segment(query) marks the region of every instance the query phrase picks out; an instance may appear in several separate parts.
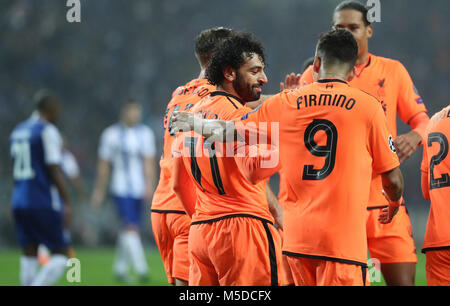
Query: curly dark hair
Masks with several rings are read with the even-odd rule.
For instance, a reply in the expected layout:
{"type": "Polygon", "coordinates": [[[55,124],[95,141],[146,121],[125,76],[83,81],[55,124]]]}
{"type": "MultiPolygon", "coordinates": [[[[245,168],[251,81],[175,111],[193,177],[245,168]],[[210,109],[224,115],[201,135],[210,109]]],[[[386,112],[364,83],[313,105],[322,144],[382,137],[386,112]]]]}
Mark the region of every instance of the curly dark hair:
{"type": "Polygon", "coordinates": [[[321,34],[317,47],[317,53],[319,57],[321,57],[324,66],[327,67],[338,64],[340,65],[347,64],[350,71],[353,68],[356,62],[358,55],[358,47],[357,43],[352,34],[348,31],[344,29],[335,29],[321,34]]]}
{"type": "Polygon", "coordinates": [[[200,63],[205,67],[209,61],[216,46],[220,44],[220,42],[231,36],[234,31],[230,29],[222,27],[215,27],[204,30],[196,37],[195,42],[195,53],[200,63]]]}
{"type": "Polygon", "coordinates": [[[206,71],[206,76],[210,83],[214,85],[218,85],[222,83],[225,78],[223,72],[226,67],[230,67],[237,70],[244,64],[246,60],[254,54],[258,55],[263,63],[265,62],[265,58],[264,49],[262,43],[255,38],[252,34],[246,31],[241,31],[236,33],[229,38],[225,40],[218,46],[214,52],[209,65],[206,71]]]}

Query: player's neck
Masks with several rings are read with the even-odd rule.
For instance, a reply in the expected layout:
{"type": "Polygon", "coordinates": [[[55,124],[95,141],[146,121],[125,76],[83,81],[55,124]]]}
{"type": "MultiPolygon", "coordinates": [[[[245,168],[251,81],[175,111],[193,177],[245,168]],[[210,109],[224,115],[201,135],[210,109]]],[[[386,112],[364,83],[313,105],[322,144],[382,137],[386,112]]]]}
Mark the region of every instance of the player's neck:
{"type": "Polygon", "coordinates": [[[203,68],[202,66],[200,73],[198,77],[198,79],[202,79],[206,78],[206,68],[203,68]]]}
{"type": "Polygon", "coordinates": [[[328,72],[320,71],[318,76],[318,80],[333,79],[338,79],[347,82],[348,78],[348,73],[342,73],[337,71],[335,72],[328,72]]]}
{"type": "Polygon", "coordinates": [[[355,64],[357,66],[363,65],[367,63],[369,56],[369,52],[367,51],[365,52],[364,52],[359,56],[358,57],[358,58],[355,64]]]}
{"type": "Polygon", "coordinates": [[[239,98],[240,100],[241,98],[237,92],[235,90],[232,84],[232,83],[228,84],[222,84],[217,86],[217,91],[223,91],[234,96],[239,98]]]}

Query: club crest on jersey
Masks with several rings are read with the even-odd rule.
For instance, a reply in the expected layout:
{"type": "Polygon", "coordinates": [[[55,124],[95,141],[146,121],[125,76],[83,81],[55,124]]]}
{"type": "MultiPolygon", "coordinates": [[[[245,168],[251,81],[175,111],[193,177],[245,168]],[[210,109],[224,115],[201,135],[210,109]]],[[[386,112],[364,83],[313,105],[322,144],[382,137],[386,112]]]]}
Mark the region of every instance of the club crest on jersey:
{"type": "Polygon", "coordinates": [[[396,153],[396,149],[395,148],[393,139],[392,135],[389,135],[388,142],[389,140],[389,146],[390,150],[394,153],[396,153]]]}
{"type": "Polygon", "coordinates": [[[419,97],[415,99],[416,103],[419,104],[423,104],[423,101],[416,87],[414,86],[416,85],[413,85],[414,91],[418,96],[419,97]]]}
{"type": "Polygon", "coordinates": [[[380,97],[384,97],[386,96],[385,87],[386,83],[386,79],[384,78],[380,80],[379,80],[377,84],[379,87],[377,91],[377,96],[380,97]]]}

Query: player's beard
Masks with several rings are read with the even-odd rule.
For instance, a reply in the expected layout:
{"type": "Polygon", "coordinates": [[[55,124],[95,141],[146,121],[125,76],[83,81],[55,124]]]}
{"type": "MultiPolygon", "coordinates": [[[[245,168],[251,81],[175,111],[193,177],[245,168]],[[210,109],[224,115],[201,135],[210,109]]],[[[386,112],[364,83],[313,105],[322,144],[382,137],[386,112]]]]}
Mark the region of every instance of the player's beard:
{"type": "Polygon", "coordinates": [[[257,83],[251,84],[247,83],[243,77],[242,78],[239,72],[236,74],[236,78],[233,82],[233,86],[235,90],[236,91],[243,102],[248,102],[255,101],[260,99],[261,92],[256,90],[257,87],[262,87],[263,84],[257,83]]]}

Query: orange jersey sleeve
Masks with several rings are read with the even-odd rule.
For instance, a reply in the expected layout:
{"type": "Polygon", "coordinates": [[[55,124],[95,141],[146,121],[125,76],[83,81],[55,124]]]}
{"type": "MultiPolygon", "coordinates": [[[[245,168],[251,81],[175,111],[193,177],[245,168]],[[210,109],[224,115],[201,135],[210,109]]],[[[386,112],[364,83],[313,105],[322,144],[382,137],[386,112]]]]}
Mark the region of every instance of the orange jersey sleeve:
{"type": "Polygon", "coordinates": [[[173,111],[186,111],[193,107],[196,103],[206,96],[212,91],[215,90],[215,86],[210,85],[206,79],[194,79],[186,84],[177,88],[172,94],[172,98],[168,105],[164,114],[163,123],[164,129],[163,152],[160,161],[160,175],[159,182],[153,196],[151,209],[158,211],[185,211],[173,190],[173,156],[172,158],[173,143],[176,135],[170,134],[170,121],[173,111]]]}
{"type": "Polygon", "coordinates": [[[395,90],[398,90],[399,96],[398,95],[397,110],[398,114],[402,121],[408,124],[413,117],[419,113],[427,111],[422,99],[417,90],[408,72],[404,66],[400,62],[396,61],[394,62],[398,65],[395,69],[397,76],[398,88],[395,90]]]}
{"type": "Polygon", "coordinates": [[[424,151],[421,169],[423,174],[427,179],[427,189],[431,202],[431,206],[422,251],[425,252],[435,249],[450,248],[450,226],[448,222],[450,219],[450,208],[448,204],[448,200],[450,196],[450,160],[449,151],[450,129],[450,106],[447,106],[431,118],[426,130],[426,141],[424,144],[424,151]]]}
{"type": "Polygon", "coordinates": [[[386,119],[383,112],[381,108],[376,108],[369,135],[368,141],[372,158],[373,157],[372,168],[375,173],[380,174],[391,170],[399,166],[399,161],[396,153],[392,135],[389,132],[387,128],[386,119]]]}

